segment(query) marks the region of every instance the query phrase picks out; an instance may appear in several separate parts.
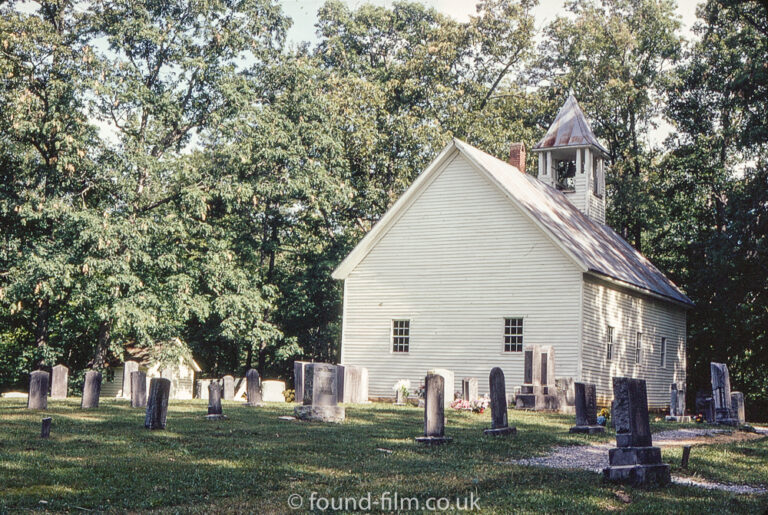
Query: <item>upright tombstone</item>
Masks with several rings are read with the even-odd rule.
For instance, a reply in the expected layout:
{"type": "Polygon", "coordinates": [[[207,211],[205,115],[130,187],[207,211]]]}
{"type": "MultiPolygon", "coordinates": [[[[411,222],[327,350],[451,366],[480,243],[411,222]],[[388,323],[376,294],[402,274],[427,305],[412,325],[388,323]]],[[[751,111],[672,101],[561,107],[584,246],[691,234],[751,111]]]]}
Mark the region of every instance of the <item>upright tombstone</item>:
{"type": "Polygon", "coordinates": [[[345,418],[345,408],[338,405],[338,391],[337,387],[338,373],[335,365],[323,363],[309,363],[303,369],[304,382],[303,387],[303,404],[294,408],[294,412],[297,418],[304,420],[327,422],[342,422],[345,418]]]}
{"type": "Polygon", "coordinates": [[[261,382],[262,388],[262,400],[265,402],[285,402],[285,382],[276,380],[265,380],[261,382]]]}
{"type": "Polygon", "coordinates": [[[206,418],[209,420],[220,420],[226,418],[223,414],[222,406],[221,402],[223,390],[222,385],[217,381],[211,381],[208,386],[208,399],[209,401],[207,414],[206,418]]]}
{"type": "Polygon", "coordinates": [[[609,466],[603,470],[604,478],[613,482],[628,483],[634,486],[663,486],[669,484],[671,479],[669,465],[662,463],[660,448],[652,446],[645,380],[622,377],[613,377],[614,407],[613,417],[616,430],[617,447],[609,450],[609,466]]]}
{"type": "Polygon", "coordinates": [[[52,420],[52,417],[42,418],[41,429],[41,438],[49,438],[50,436],[50,432],[52,420]]]}
{"type": "Polygon", "coordinates": [[[235,381],[233,376],[229,375],[225,375],[222,379],[223,393],[223,400],[234,400],[235,388],[235,381]]]}
{"type": "Polygon", "coordinates": [[[51,378],[52,382],[51,387],[51,398],[56,399],[62,399],[67,397],[68,393],[68,375],[69,369],[65,366],[60,364],[52,367],[52,371],[51,378]]]}
{"type": "Polygon", "coordinates": [[[130,378],[131,384],[131,408],[145,408],[147,404],[146,377],[145,373],[141,371],[133,371],[130,378]]]}
{"type": "Polygon", "coordinates": [[[135,361],[128,360],[123,363],[122,393],[122,397],[126,399],[132,399],[132,389],[131,374],[139,370],[139,364],[135,361]]]}
{"type": "Polygon", "coordinates": [[[351,365],[337,365],[337,372],[338,376],[337,380],[338,402],[349,403],[368,403],[368,387],[369,383],[368,376],[368,369],[364,367],[351,365]]]}
{"type": "Polygon", "coordinates": [[[738,420],[734,418],[731,408],[731,389],[728,369],[726,364],[711,362],[711,371],[712,395],[714,401],[715,415],[715,423],[736,426],[738,425],[738,420]]]}
{"type": "Polygon", "coordinates": [[[697,414],[701,414],[706,422],[711,423],[715,423],[715,416],[714,401],[710,394],[712,393],[707,390],[699,390],[696,394],[695,406],[697,414]]]}
{"type": "Polygon", "coordinates": [[[254,369],[249,369],[246,374],[247,392],[247,406],[262,406],[262,389],[261,380],[258,371],[254,369]]]}
{"type": "Polygon", "coordinates": [[[99,401],[102,379],[102,375],[100,372],[91,370],[91,371],[86,372],[81,401],[81,409],[90,409],[99,407],[99,401]]]}
{"type": "Polygon", "coordinates": [[[570,428],[570,433],[585,433],[589,434],[604,433],[605,428],[597,423],[596,385],[591,383],[574,382],[576,425],[570,428]]]}
{"type": "Polygon", "coordinates": [[[49,387],[49,373],[42,370],[32,371],[30,375],[28,400],[27,409],[42,410],[47,409],[47,398],[49,387]]]}
{"type": "Polygon", "coordinates": [[[733,391],[731,394],[731,407],[734,419],[736,419],[739,425],[743,425],[746,423],[745,414],[745,407],[744,396],[742,392],[733,391]]]}
{"type": "Polygon", "coordinates": [[[444,391],[443,395],[444,405],[444,409],[449,409],[454,399],[454,372],[447,369],[436,369],[428,370],[427,374],[438,375],[442,376],[444,380],[444,391]]]}
{"type": "Polygon", "coordinates": [[[524,347],[524,381],[521,387],[520,394],[516,396],[516,409],[545,410],[558,408],[558,401],[557,390],[555,386],[555,374],[554,351],[553,346],[542,346],[535,345],[524,347]]]}
{"type": "Polygon", "coordinates": [[[494,367],[491,371],[489,376],[490,396],[490,403],[492,422],[491,428],[483,430],[485,435],[496,436],[501,436],[516,433],[516,428],[508,426],[507,403],[505,379],[503,371],[498,367],[494,367]]]}
{"type": "Polygon", "coordinates": [[[166,423],[169,397],[171,386],[171,380],[164,378],[151,378],[150,383],[144,427],[151,430],[161,430],[166,428],[166,423]]]}
{"type": "Polygon", "coordinates": [[[438,445],[451,441],[452,438],[445,436],[445,406],[444,397],[446,389],[445,384],[445,379],[443,375],[430,373],[426,376],[425,381],[424,430],[424,435],[420,437],[415,437],[417,442],[430,445],[438,445]]]}
{"type": "Polygon", "coordinates": [[[303,403],[304,392],[303,394],[304,380],[304,372],[305,366],[309,364],[309,362],[302,361],[294,361],[294,381],[295,401],[299,403],[303,403]]]}
{"type": "Polygon", "coordinates": [[[559,413],[572,415],[576,413],[575,402],[575,394],[574,381],[572,377],[562,377],[560,378],[556,378],[555,383],[558,409],[559,413]]]}
{"type": "Polygon", "coordinates": [[[689,422],[691,417],[685,415],[685,383],[671,383],[670,388],[670,404],[669,408],[670,414],[665,417],[666,421],[689,422]]]}
{"type": "Polygon", "coordinates": [[[478,382],[477,378],[472,377],[462,378],[462,400],[470,402],[478,400],[478,382]]]}

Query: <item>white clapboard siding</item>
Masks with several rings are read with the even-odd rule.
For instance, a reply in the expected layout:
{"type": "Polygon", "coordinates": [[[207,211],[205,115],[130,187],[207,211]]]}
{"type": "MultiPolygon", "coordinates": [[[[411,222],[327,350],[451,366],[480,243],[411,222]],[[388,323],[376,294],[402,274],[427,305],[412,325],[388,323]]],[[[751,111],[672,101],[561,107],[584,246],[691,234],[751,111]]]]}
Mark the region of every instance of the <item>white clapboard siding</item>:
{"type": "Polygon", "coordinates": [[[583,380],[597,384],[598,401],[603,405],[609,404],[612,399],[612,377],[623,376],[646,379],[649,408],[663,408],[669,405],[669,391],[671,382],[686,382],[686,313],[684,309],[670,303],[618,288],[585,275],[584,288],[583,367],[583,380]],[[607,358],[607,338],[608,326],[614,327],[613,359],[609,362],[607,358]],[[635,343],[637,331],[642,333],[641,357],[640,364],[635,364],[635,343]],[[667,337],[667,353],[666,368],[660,366],[661,355],[660,350],[662,337],[667,337]]]}
{"type": "Polygon", "coordinates": [[[581,281],[581,272],[571,260],[495,186],[460,154],[456,155],[346,278],[341,362],[369,368],[370,396],[393,396],[392,385],[399,379],[409,379],[414,389],[421,384],[428,368],[445,368],[455,371],[454,390],[459,390],[462,377],[478,377],[480,393],[487,392],[490,368],[500,366],[505,372],[508,394],[523,381],[523,353],[503,353],[504,317],[524,317],[524,343],[555,346],[555,376],[576,376],[578,370],[581,281]],[[391,353],[391,319],[410,319],[410,353],[391,353]]]}

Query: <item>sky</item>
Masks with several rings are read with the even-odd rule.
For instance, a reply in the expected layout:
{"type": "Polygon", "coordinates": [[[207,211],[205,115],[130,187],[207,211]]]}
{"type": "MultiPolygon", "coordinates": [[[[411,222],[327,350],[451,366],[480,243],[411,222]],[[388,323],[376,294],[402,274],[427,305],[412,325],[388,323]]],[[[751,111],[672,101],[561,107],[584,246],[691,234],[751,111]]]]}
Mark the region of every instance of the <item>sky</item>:
{"type": "MultiPolygon", "coordinates": [[[[294,23],[288,35],[290,42],[297,43],[304,41],[316,42],[315,31],[316,13],[326,0],[279,0],[284,12],[292,18],[294,23]]],[[[459,21],[466,21],[470,15],[475,13],[476,0],[419,0],[424,4],[435,8],[459,21]]],[[[564,0],[539,0],[539,4],[534,11],[537,29],[541,29],[563,11],[564,0]]],[[[696,0],[678,0],[677,12],[681,19],[686,36],[695,21],[696,0]]],[[[391,6],[395,0],[346,0],[347,5],[354,8],[367,3],[385,6],[391,6]]]]}

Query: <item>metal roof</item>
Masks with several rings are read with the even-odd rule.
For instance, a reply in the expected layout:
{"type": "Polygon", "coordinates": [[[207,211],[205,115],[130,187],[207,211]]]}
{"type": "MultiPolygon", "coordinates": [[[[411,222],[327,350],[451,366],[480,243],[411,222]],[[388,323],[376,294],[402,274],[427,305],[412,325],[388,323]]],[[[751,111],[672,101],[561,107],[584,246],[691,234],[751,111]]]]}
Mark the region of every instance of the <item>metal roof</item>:
{"type": "Polygon", "coordinates": [[[554,241],[562,247],[589,272],[617,280],[692,307],[692,301],[671,281],[648,260],[608,226],[593,221],[572,204],[563,193],[547,185],[530,175],[520,172],[517,168],[486,153],[458,139],[454,139],[452,144],[466,157],[491,176],[504,191],[553,237],[554,241]]]}
{"type": "Polygon", "coordinates": [[[535,151],[558,147],[575,146],[593,146],[608,156],[608,152],[595,136],[587,120],[573,95],[569,95],[546,134],[531,150],[535,151]]]}

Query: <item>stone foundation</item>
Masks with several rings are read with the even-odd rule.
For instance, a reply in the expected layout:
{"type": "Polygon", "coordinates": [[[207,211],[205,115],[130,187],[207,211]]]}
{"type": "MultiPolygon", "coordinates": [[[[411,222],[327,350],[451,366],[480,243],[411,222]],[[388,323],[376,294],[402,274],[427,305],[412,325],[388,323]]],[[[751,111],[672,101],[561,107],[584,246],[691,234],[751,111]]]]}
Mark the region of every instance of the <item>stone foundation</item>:
{"type": "Polygon", "coordinates": [[[670,471],[670,466],[661,462],[661,452],[659,447],[625,447],[610,449],[609,454],[610,466],[603,470],[604,479],[613,482],[626,483],[636,486],[666,486],[671,482],[670,471]]]}
{"type": "Polygon", "coordinates": [[[593,434],[599,434],[605,432],[605,427],[600,425],[578,425],[570,428],[569,433],[593,434]]]}

